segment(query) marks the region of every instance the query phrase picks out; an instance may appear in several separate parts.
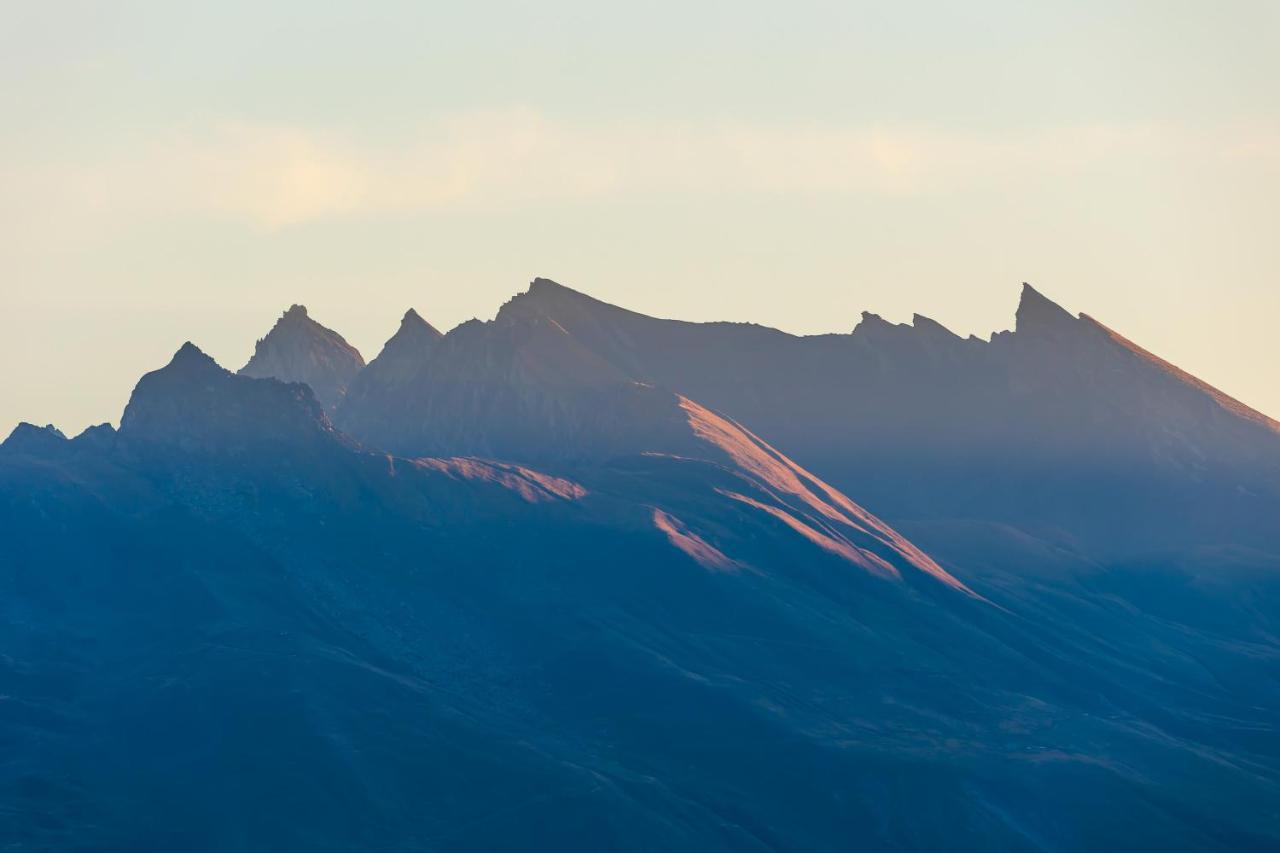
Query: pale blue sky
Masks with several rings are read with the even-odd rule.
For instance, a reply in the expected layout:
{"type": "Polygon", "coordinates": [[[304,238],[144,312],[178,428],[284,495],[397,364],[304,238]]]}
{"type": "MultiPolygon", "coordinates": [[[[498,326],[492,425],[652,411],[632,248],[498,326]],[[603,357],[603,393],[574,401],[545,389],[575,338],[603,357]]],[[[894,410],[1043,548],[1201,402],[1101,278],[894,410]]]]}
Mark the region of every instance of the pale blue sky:
{"type": "Polygon", "coordinates": [[[486,318],[538,274],[647,313],[696,319],[752,320],[796,332],[848,331],[864,308],[902,321],[918,310],[965,334],[1009,327],[1020,281],[1029,280],[1070,309],[1084,311],[1274,417],[1280,415],[1275,329],[1280,312],[1280,4],[1273,2],[727,3],[140,3],[0,3],[0,323],[0,432],[22,419],[77,429],[118,417],[134,382],[189,338],[234,370],[286,305],[300,301],[372,357],[410,305],[443,329],[475,315],[486,318]]]}

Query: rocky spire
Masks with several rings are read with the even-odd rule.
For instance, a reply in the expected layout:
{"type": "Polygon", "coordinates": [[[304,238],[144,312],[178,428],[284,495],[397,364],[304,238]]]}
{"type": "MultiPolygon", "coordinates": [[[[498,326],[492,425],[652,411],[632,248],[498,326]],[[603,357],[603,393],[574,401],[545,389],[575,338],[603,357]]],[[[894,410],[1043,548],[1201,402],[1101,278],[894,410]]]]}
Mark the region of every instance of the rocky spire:
{"type": "Polygon", "coordinates": [[[318,399],[328,412],[332,413],[341,401],[351,381],[364,366],[363,356],[336,332],[323,326],[310,318],[304,305],[294,304],[285,312],[266,336],[257,342],[253,357],[239,372],[244,375],[256,378],[275,378],[289,382],[301,382],[310,386],[318,399]]]}
{"type": "Polygon", "coordinates": [[[1016,330],[1019,334],[1058,330],[1076,325],[1078,320],[1063,308],[1043,295],[1028,283],[1024,282],[1019,304],[1016,314],[1016,330]]]}

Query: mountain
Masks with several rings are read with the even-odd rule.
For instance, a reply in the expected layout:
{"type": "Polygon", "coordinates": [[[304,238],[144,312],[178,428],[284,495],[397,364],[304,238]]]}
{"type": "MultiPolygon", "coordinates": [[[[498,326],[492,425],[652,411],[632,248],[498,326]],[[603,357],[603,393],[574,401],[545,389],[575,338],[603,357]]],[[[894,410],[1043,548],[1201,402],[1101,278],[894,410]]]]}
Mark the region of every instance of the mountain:
{"type": "Polygon", "coordinates": [[[289,382],[300,382],[310,386],[316,398],[331,413],[343,399],[352,380],[365,365],[362,355],[338,334],[311,319],[304,306],[295,304],[284,313],[265,337],[257,341],[253,356],[240,371],[242,375],[258,378],[274,378],[289,382]]]}
{"type": "Polygon", "coordinates": [[[751,324],[693,323],[652,318],[602,303],[543,278],[500,310],[497,323],[552,323],[584,350],[630,379],[675,390],[738,420],[891,520],[974,518],[1014,525],[1060,544],[1118,556],[1148,553],[1168,547],[1235,543],[1270,549],[1280,546],[1280,531],[1272,521],[1280,504],[1280,429],[1275,422],[1152,355],[1087,315],[1073,316],[1025,284],[1014,331],[994,334],[991,340],[963,339],[919,314],[911,325],[894,325],[868,313],[850,334],[798,337],[751,324]]]}
{"type": "Polygon", "coordinates": [[[538,281],[488,323],[469,322],[441,337],[413,313],[330,413],[309,383],[231,374],[190,343],[138,382],[116,432],[104,424],[69,440],[54,428],[20,427],[0,448],[0,837],[8,849],[539,850],[1096,850],[1263,851],[1280,845],[1280,553],[1262,547],[1245,521],[1184,532],[1186,507],[1210,515],[1224,471],[1251,476],[1251,500],[1264,507],[1268,426],[1093,323],[1026,292],[1016,331],[985,341],[958,338],[922,317],[904,328],[868,315],[853,334],[799,339],[760,327],[651,320],[538,281]],[[1170,529],[1164,553],[1097,546],[1093,500],[1127,524],[1149,514],[1170,529]],[[1093,463],[1124,450],[1142,460],[1114,471],[1117,483],[1173,483],[1177,499],[1125,509],[1093,463]],[[896,524],[865,507],[864,486],[920,512],[896,524]],[[1043,475],[1058,509],[1031,491],[1023,514],[1000,493],[1043,475]],[[1007,440],[1005,470],[983,471],[965,454],[1007,440]],[[767,430],[786,432],[826,469],[777,442],[767,430]],[[693,392],[695,383],[740,408],[736,413],[693,392]],[[1069,527],[1069,542],[1034,525],[1069,527]],[[1130,442],[1092,449],[1086,438],[1130,442]],[[1203,530],[1238,539],[1205,543],[1203,530]]]}
{"type": "Polygon", "coordinates": [[[366,408],[365,401],[386,393],[385,389],[396,387],[413,380],[428,365],[432,350],[444,335],[420,316],[413,308],[406,311],[395,334],[387,340],[379,354],[353,378],[343,402],[347,411],[361,411],[366,408]]]}

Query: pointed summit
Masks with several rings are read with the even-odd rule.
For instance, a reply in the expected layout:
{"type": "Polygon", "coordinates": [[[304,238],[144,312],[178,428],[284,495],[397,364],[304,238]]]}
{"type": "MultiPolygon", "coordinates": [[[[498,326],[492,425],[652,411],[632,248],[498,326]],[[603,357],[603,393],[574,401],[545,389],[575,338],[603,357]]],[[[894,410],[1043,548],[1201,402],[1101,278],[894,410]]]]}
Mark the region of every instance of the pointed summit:
{"type": "Polygon", "coordinates": [[[1060,306],[1043,295],[1028,283],[1024,282],[1016,315],[1016,332],[1021,333],[1059,329],[1077,324],[1076,318],[1060,306]]]}
{"type": "Polygon", "coordinates": [[[602,317],[623,315],[634,316],[632,312],[602,301],[549,279],[538,277],[531,282],[527,291],[517,294],[501,307],[496,318],[499,322],[517,322],[539,316],[551,318],[570,331],[583,324],[592,324],[602,317]]]}
{"type": "Polygon", "coordinates": [[[427,364],[435,347],[445,336],[422,317],[415,309],[409,308],[403,316],[396,332],[384,345],[379,353],[352,381],[343,399],[343,405],[334,414],[335,421],[345,428],[352,411],[361,407],[361,402],[372,396],[390,393],[390,389],[395,388],[408,381],[427,364]]]}
{"type": "Polygon", "coordinates": [[[397,334],[425,335],[430,338],[435,339],[442,337],[442,333],[424,319],[412,306],[403,315],[397,334]]]}
{"type": "Polygon", "coordinates": [[[169,363],[169,367],[185,373],[210,372],[221,372],[222,368],[217,365],[216,361],[188,340],[176,351],[169,363]]]}
{"type": "Polygon", "coordinates": [[[891,329],[894,325],[879,315],[869,311],[863,310],[860,315],[860,319],[852,331],[852,334],[861,336],[882,334],[891,329]]]}
{"type": "Polygon", "coordinates": [[[238,453],[248,448],[265,445],[285,446],[291,443],[307,443],[320,437],[332,438],[333,430],[308,386],[231,374],[192,344],[186,342],[165,367],[144,375],[138,382],[121,419],[120,436],[131,441],[178,447],[185,451],[238,453]]]}
{"type": "Polygon", "coordinates": [[[258,341],[252,358],[239,372],[243,375],[258,378],[275,378],[289,382],[302,382],[310,386],[328,413],[334,411],[343,397],[350,382],[364,366],[363,356],[336,332],[323,326],[310,318],[305,306],[295,303],[285,312],[266,336],[258,341]]]}

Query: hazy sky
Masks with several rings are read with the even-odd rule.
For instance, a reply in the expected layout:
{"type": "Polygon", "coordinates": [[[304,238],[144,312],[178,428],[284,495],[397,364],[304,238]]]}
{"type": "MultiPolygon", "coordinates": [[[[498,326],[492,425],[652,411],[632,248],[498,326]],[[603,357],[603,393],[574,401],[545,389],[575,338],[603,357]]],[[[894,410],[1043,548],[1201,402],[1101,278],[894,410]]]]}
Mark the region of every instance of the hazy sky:
{"type": "Polygon", "coordinates": [[[1074,310],[1086,312],[1270,415],[1280,417],[1280,4],[1273,0],[854,2],[599,3],[57,2],[0,2],[0,432],[21,420],[56,423],[69,433],[119,416],[135,381],[189,338],[234,370],[288,304],[301,301],[371,358],[410,305],[444,330],[472,316],[487,317],[538,274],[647,313],[683,318],[751,320],[799,333],[851,330],[863,308],[903,322],[918,310],[965,334],[1009,328],[1022,279],[1074,310]]]}

